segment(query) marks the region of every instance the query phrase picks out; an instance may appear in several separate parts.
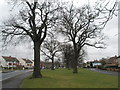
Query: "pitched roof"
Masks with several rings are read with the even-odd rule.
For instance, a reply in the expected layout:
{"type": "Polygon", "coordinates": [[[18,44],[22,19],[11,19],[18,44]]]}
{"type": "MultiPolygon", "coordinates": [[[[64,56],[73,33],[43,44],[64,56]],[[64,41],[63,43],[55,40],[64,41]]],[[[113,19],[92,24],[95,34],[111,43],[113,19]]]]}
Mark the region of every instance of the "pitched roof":
{"type": "Polygon", "coordinates": [[[6,61],[10,61],[15,62],[13,61],[19,62],[19,60],[17,58],[9,56],[2,56],[6,61]]]}
{"type": "Polygon", "coordinates": [[[119,57],[116,56],[114,57],[112,57],[105,61],[108,63],[114,63],[117,59],[119,57]]]}
{"type": "Polygon", "coordinates": [[[28,59],[22,58],[26,63],[34,63],[32,61],[28,59]]]}

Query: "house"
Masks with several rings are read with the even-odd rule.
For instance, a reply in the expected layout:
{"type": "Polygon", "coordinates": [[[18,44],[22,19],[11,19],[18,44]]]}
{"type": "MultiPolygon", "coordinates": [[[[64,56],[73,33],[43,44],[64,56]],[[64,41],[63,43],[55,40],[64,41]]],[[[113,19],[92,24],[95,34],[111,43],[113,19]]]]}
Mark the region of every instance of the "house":
{"type": "MultiPolygon", "coordinates": [[[[41,61],[40,64],[40,68],[43,69],[51,69],[52,65],[52,62],[41,61]]],[[[56,68],[56,69],[63,66],[62,65],[61,63],[56,61],[55,63],[54,61],[54,68],[56,68]]]]}
{"type": "Polygon", "coordinates": [[[91,68],[91,62],[88,61],[88,63],[87,61],[85,67],[89,68],[90,66],[91,68]]]}
{"type": "Polygon", "coordinates": [[[94,62],[92,63],[93,67],[97,67],[103,65],[99,62],[94,62]]]}
{"type": "Polygon", "coordinates": [[[32,63],[32,67],[34,67],[34,60],[31,59],[32,63]]]}
{"type": "Polygon", "coordinates": [[[1,55],[0,60],[0,67],[5,67],[3,68],[7,67],[6,59],[5,61],[4,59],[1,55]]]}
{"type": "Polygon", "coordinates": [[[41,61],[40,64],[40,68],[42,69],[46,69],[44,68],[49,69],[50,69],[52,64],[50,63],[52,62],[47,62],[41,61]]]}
{"type": "Polygon", "coordinates": [[[105,63],[104,67],[107,67],[105,68],[110,67],[114,68],[118,67],[118,62],[117,61],[118,57],[116,55],[113,57],[111,57],[105,60],[106,64],[105,63]]]}
{"type": "Polygon", "coordinates": [[[21,58],[17,59],[19,60],[21,66],[24,67],[26,64],[26,62],[21,58]]]}
{"type": "Polygon", "coordinates": [[[30,59],[21,58],[19,59],[18,59],[20,63],[20,65],[24,68],[28,68],[26,69],[33,68],[33,61],[29,60],[30,59]]]}
{"type": "Polygon", "coordinates": [[[105,60],[106,64],[108,64],[117,65],[118,63],[116,61],[118,57],[116,56],[112,57],[108,58],[110,59],[105,60]]]}
{"type": "Polygon", "coordinates": [[[120,56],[116,56],[115,54],[115,56],[108,58],[100,60],[101,63],[102,61],[103,69],[115,71],[120,71],[119,66],[120,68],[120,56]]]}
{"type": "Polygon", "coordinates": [[[120,67],[120,57],[119,55],[116,61],[118,63],[118,67],[120,67]]]}
{"type": "Polygon", "coordinates": [[[93,61],[87,62],[87,67],[93,68],[97,68],[103,64],[100,62],[101,61],[95,60],[93,61]]]}
{"type": "Polygon", "coordinates": [[[0,66],[3,68],[9,68],[7,69],[13,68],[17,68],[20,64],[19,65],[19,60],[15,57],[7,56],[3,56],[1,57],[0,58],[0,66]]]}

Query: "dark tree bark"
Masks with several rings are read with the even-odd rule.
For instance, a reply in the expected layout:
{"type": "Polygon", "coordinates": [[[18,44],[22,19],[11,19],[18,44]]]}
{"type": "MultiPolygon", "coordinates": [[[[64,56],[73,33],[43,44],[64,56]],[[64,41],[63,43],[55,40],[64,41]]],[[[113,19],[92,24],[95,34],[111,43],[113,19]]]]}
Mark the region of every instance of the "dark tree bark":
{"type": "Polygon", "coordinates": [[[40,42],[39,41],[35,41],[34,44],[34,65],[33,78],[41,78],[42,76],[41,72],[40,71],[40,42]]]}
{"type": "Polygon", "coordinates": [[[54,57],[53,55],[51,59],[52,61],[52,65],[51,70],[55,70],[54,67],[54,57]]]}
{"type": "Polygon", "coordinates": [[[74,61],[73,64],[74,62],[73,67],[73,73],[78,73],[78,68],[77,70],[78,62],[78,58],[77,54],[79,53],[75,53],[74,57],[74,61]]]}

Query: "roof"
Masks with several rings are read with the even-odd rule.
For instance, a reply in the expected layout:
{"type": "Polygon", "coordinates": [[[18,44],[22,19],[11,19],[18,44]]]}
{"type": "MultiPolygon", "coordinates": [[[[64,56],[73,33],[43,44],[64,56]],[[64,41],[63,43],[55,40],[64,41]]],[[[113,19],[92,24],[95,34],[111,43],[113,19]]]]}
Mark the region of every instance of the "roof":
{"type": "Polygon", "coordinates": [[[116,62],[120,62],[120,58],[117,58],[116,62]]]}
{"type": "Polygon", "coordinates": [[[114,63],[117,59],[119,57],[116,56],[114,57],[112,57],[105,61],[108,63],[114,63]]]}
{"type": "Polygon", "coordinates": [[[15,62],[13,61],[19,62],[19,60],[17,58],[9,56],[2,56],[6,61],[10,61],[15,62]]]}
{"type": "Polygon", "coordinates": [[[33,63],[31,60],[23,58],[23,60],[27,63],[33,63]]]}

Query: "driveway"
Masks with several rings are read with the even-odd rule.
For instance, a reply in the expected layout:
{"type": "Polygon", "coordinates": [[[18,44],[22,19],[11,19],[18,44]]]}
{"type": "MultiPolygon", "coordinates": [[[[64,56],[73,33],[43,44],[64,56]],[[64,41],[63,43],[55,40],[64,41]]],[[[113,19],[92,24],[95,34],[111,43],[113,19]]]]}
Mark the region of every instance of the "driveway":
{"type": "Polygon", "coordinates": [[[89,70],[101,73],[105,74],[109,74],[110,75],[116,76],[120,75],[118,72],[110,71],[97,69],[95,68],[89,68],[89,70]]]}
{"type": "Polygon", "coordinates": [[[6,73],[5,74],[3,73],[3,75],[2,75],[4,78],[2,78],[4,80],[0,81],[0,82],[2,82],[2,88],[3,88],[3,90],[4,90],[5,88],[19,88],[22,81],[23,79],[32,74],[32,72],[31,71],[16,71],[16,72],[6,73]],[[4,75],[4,76],[3,75],[4,75]],[[6,77],[7,76],[7,77],[6,77]],[[8,77],[9,77],[9,78],[8,77]]]}

